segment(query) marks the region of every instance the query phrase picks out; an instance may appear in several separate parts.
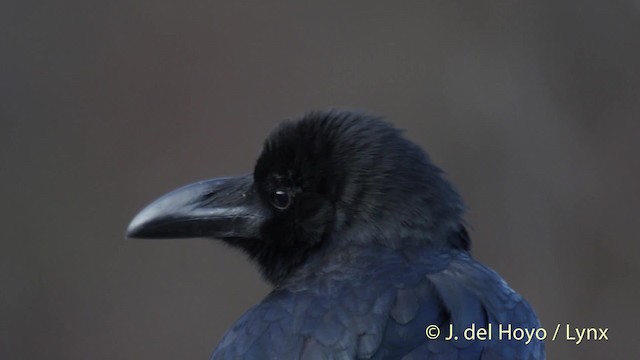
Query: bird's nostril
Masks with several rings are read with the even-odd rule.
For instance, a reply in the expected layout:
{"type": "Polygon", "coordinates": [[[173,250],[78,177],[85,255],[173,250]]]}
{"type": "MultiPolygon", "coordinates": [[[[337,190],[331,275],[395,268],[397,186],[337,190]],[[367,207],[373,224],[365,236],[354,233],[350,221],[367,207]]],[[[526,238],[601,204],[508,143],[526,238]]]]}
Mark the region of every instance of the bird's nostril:
{"type": "Polygon", "coordinates": [[[199,202],[205,206],[209,205],[213,202],[215,201],[216,194],[217,195],[219,195],[219,192],[214,190],[209,190],[200,195],[198,202],[199,202]]]}

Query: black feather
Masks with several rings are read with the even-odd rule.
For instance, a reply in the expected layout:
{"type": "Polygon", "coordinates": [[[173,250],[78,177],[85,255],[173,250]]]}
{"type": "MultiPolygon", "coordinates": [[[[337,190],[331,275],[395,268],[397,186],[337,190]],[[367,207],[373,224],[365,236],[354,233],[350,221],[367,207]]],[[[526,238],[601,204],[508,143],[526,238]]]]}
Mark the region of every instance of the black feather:
{"type": "Polygon", "coordinates": [[[284,122],[268,137],[254,170],[252,179],[248,176],[210,180],[190,185],[164,196],[144,209],[131,223],[128,233],[136,237],[209,236],[218,238],[245,251],[275,288],[263,301],[245,314],[227,333],[212,355],[213,359],[544,359],[543,343],[537,339],[528,344],[514,340],[469,341],[462,337],[464,328],[494,326],[493,335],[499,324],[520,328],[537,329],[540,325],[530,306],[493,271],[474,260],[469,253],[470,239],[463,220],[464,206],[460,196],[422,149],[402,136],[401,132],[385,121],[362,113],[329,111],[310,113],[298,120],[284,122]],[[425,338],[425,327],[439,325],[443,334],[437,339],[425,338]],[[445,340],[450,325],[459,340],[445,340]]]}
{"type": "Polygon", "coordinates": [[[265,276],[278,287],[263,302],[243,316],[229,332],[214,354],[213,360],[240,357],[308,359],[479,359],[483,356],[502,359],[544,359],[544,353],[541,341],[527,346],[514,341],[499,342],[427,340],[424,335],[425,326],[434,324],[462,329],[473,324],[486,327],[488,323],[511,322],[513,326],[538,327],[539,323],[528,304],[508,287],[497,274],[474,261],[469,254],[470,239],[462,218],[464,206],[459,195],[423,150],[402,136],[401,132],[379,118],[359,113],[331,111],[311,113],[296,121],[286,121],[269,136],[254,171],[255,188],[263,202],[269,203],[269,194],[283,188],[293,194],[293,204],[285,210],[273,209],[274,215],[261,229],[263,242],[241,245],[259,265],[265,276]]]}

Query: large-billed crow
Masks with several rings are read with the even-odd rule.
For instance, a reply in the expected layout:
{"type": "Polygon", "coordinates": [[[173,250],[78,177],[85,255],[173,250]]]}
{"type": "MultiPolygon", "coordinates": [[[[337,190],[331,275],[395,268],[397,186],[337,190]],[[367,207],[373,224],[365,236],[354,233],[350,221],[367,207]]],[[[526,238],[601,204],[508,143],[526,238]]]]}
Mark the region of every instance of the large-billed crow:
{"type": "Polygon", "coordinates": [[[216,359],[545,359],[541,336],[520,336],[540,328],[539,322],[527,302],[510,288],[495,272],[474,260],[469,253],[470,241],[463,220],[464,205],[458,193],[418,146],[401,136],[401,132],[380,119],[360,113],[331,111],[311,113],[296,121],[285,121],[268,137],[252,175],[215,179],[192,184],[165,195],[148,206],[135,217],[128,228],[128,236],[136,238],[175,238],[204,237],[217,238],[246,252],[275,288],[263,301],[243,315],[227,333],[212,355],[216,359]]]}

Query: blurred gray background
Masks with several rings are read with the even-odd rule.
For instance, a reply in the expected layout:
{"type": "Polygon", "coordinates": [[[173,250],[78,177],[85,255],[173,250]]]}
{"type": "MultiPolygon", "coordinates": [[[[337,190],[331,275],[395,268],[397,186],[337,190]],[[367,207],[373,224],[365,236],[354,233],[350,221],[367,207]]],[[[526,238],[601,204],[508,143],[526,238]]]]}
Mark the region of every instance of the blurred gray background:
{"type": "Polygon", "coordinates": [[[565,341],[547,342],[548,359],[618,359],[635,357],[638,352],[639,252],[638,232],[640,164],[640,2],[636,0],[592,1],[519,1],[287,2],[127,0],[105,1],[51,1],[3,0],[0,7],[0,359],[206,359],[229,325],[270,290],[243,255],[211,240],[126,241],[123,235],[130,218],[147,203],[172,188],[200,179],[251,172],[265,136],[280,121],[313,109],[334,107],[364,110],[386,116],[429,152],[467,199],[475,257],[492,267],[529,300],[550,332],[559,323],[582,327],[608,327],[609,341],[576,345],[565,341]]]}

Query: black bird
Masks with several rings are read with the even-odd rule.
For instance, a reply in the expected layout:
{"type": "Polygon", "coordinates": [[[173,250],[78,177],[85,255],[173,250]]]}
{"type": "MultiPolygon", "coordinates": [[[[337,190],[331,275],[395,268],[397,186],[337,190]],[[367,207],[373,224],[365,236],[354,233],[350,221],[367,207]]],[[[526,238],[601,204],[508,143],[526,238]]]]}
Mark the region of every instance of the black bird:
{"type": "Polygon", "coordinates": [[[252,175],[208,180],[189,185],[163,196],[142,210],[129,225],[127,236],[135,238],[216,238],[242,250],[255,262],[274,289],[263,301],[244,314],[226,334],[212,355],[213,359],[545,359],[542,338],[520,339],[516,329],[536,330],[541,327],[529,304],[509,287],[497,273],[473,259],[470,253],[470,241],[463,219],[464,205],[458,193],[418,146],[401,136],[401,132],[383,120],[361,113],[329,111],[309,113],[298,121],[285,121],[268,137],[252,175]]]}

